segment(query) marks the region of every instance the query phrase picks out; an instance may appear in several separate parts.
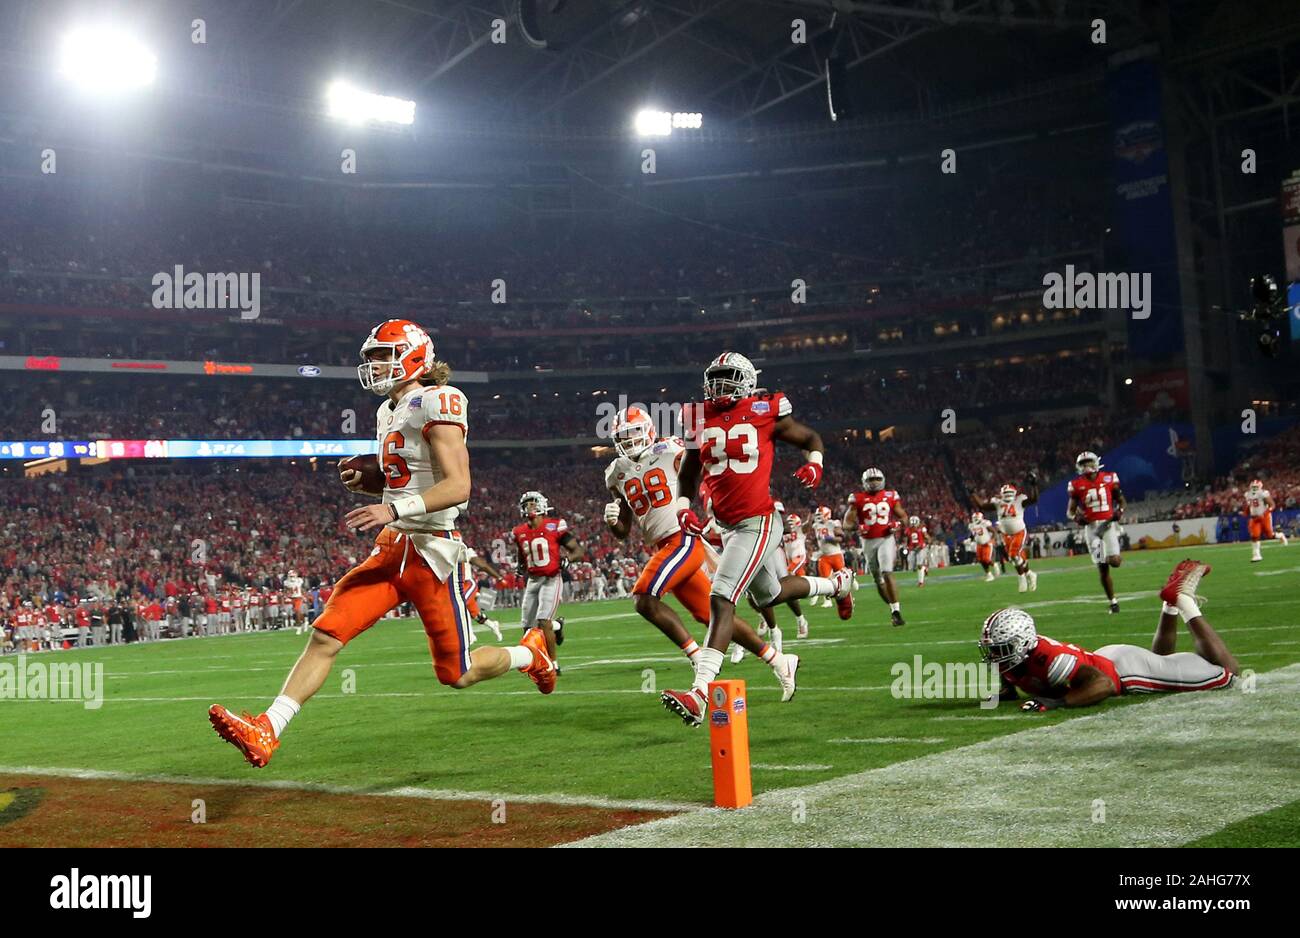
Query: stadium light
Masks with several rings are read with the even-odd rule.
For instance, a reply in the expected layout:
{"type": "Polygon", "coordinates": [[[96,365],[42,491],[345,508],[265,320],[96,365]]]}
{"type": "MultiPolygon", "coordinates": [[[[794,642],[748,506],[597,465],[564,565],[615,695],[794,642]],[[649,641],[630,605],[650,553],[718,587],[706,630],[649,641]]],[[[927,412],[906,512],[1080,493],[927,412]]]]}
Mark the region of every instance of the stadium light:
{"type": "Polygon", "coordinates": [[[345,81],[334,81],[328,87],[326,93],[328,112],[330,116],[352,123],[376,122],[409,125],[413,123],[416,105],[414,101],[376,94],[360,90],[345,81]]]}
{"type": "Polygon", "coordinates": [[[702,114],[695,112],[670,112],[644,108],[635,115],[634,125],[636,133],[640,136],[668,136],[676,129],[700,129],[702,125],[702,114]]]}
{"type": "Polygon", "coordinates": [[[65,36],[60,49],[59,70],[61,75],[84,89],[100,93],[112,93],[137,89],[151,84],[156,76],[157,60],[153,53],[140,41],[124,32],[110,27],[87,27],[77,28],[65,36]]]}

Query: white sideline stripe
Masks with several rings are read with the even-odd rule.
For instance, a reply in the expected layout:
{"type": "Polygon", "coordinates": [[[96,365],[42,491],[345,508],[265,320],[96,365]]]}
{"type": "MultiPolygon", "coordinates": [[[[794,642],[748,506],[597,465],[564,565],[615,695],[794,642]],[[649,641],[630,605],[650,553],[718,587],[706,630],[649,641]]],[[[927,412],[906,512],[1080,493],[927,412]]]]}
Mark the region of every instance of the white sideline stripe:
{"type": "Polygon", "coordinates": [[[701,804],[640,799],[617,799],[560,793],[542,794],[509,794],[501,792],[465,791],[450,789],[431,789],[408,786],[379,790],[360,787],[285,780],[215,778],[146,774],[94,769],[0,765],[0,774],[25,775],[83,780],[108,780],[183,785],[266,789],[270,790],[303,791],[340,795],[400,798],[441,801],[481,801],[489,803],[496,800],[519,803],[568,805],[618,810],[633,810],[679,812],[699,809],[701,804]]]}
{"type": "Polygon", "coordinates": [[[884,737],[862,738],[839,738],[827,740],[828,744],[889,744],[902,743],[925,744],[940,744],[948,741],[943,737],[913,737],[885,736],[884,737]]]}
{"type": "Polygon", "coordinates": [[[1255,694],[1229,690],[1171,695],[1060,722],[1054,721],[998,738],[811,785],[761,793],[751,807],[737,811],[709,808],[580,840],[567,846],[892,846],[937,847],[1060,846],[1177,846],[1300,798],[1300,754],[1294,746],[1294,728],[1300,721],[1300,663],[1260,675],[1255,694]],[[1106,822],[1092,823],[1094,799],[1105,801],[1106,822]]]}
{"type": "Polygon", "coordinates": [[[807,764],[785,765],[758,763],[752,763],[751,768],[764,771],[826,771],[831,770],[834,766],[827,764],[807,764]]]}

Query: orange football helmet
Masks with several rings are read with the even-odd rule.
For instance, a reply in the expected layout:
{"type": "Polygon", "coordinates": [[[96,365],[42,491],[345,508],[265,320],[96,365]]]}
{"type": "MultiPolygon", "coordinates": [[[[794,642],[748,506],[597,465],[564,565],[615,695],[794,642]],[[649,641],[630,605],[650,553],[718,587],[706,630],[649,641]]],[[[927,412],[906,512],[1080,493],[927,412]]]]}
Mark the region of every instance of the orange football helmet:
{"type": "Polygon", "coordinates": [[[424,329],[410,320],[392,319],[377,325],[364,342],[360,351],[362,362],[357,369],[360,382],[364,388],[380,396],[386,395],[397,385],[422,377],[431,371],[435,362],[435,353],[432,340],[424,329]],[[388,358],[372,358],[375,352],[386,349],[390,352],[388,358]]]}
{"type": "Polygon", "coordinates": [[[657,436],[653,421],[645,411],[635,406],[630,406],[616,416],[611,430],[611,434],[615,448],[620,455],[626,458],[635,460],[655,443],[657,436]]]}

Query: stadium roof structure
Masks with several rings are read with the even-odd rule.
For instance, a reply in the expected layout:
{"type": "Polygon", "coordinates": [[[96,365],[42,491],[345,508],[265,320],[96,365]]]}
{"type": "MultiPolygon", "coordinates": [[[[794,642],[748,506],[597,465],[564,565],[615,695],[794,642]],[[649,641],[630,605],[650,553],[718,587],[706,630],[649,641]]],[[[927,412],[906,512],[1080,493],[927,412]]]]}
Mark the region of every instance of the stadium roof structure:
{"type": "MultiPolygon", "coordinates": [[[[161,130],[210,150],[218,140],[246,153],[262,140],[270,152],[290,147],[325,116],[324,88],[340,77],[369,90],[417,102],[415,126],[387,131],[419,140],[492,139],[600,144],[630,137],[633,114],[644,107],[703,113],[704,128],[681,136],[732,144],[817,133],[856,139],[881,122],[942,121],[952,115],[1024,110],[1029,116],[1048,99],[1101,98],[1101,76],[1110,57],[1155,44],[1167,63],[1200,69],[1229,54],[1290,76],[1293,53],[1269,52],[1300,34],[1300,17],[1288,0],[1263,0],[1247,5],[1218,0],[1188,0],[1170,7],[1119,0],[461,0],[197,0],[181,9],[169,3],[138,0],[114,11],[113,23],[140,34],[159,57],[157,91],[167,110],[144,134],[157,146],[161,130]],[[831,123],[827,110],[827,71],[842,75],[843,98],[852,104],[853,120],[831,123]],[[1105,22],[1106,45],[1092,41],[1098,19],[1105,22]],[[803,21],[806,42],[792,42],[795,21],[803,21]],[[203,21],[203,42],[196,42],[192,23],[203,21]]],[[[84,134],[89,128],[53,78],[51,64],[58,36],[88,13],[76,0],[0,0],[0,136],[60,124],[84,134]]],[[[1293,88],[1272,88],[1271,105],[1296,96],[1293,88]]],[[[1242,75],[1247,83],[1273,85],[1262,75],[1242,75]]],[[[102,118],[118,122],[124,110],[102,118]]]]}

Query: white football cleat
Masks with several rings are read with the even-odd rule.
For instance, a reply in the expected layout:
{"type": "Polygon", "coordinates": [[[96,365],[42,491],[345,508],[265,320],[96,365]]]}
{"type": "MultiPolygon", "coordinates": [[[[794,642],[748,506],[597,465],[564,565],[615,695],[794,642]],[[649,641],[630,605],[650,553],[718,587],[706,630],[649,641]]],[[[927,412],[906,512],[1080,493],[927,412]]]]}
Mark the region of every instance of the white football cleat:
{"type": "Polygon", "coordinates": [[[503,637],[501,631],[499,622],[491,618],[487,618],[484,623],[492,632],[496,641],[501,641],[503,637]]]}
{"type": "Polygon", "coordinates": [[[1018,577],[1018,592],[1023,593],[1028,591],[1028,584],[1027,577],[1023,575],[1018,577]]]}
{"type": "Polygon", "coordinates": [[[736,643],[733,643],[731,651],[730,660],[732,664],[738,664],[743,658],[745,653],[743,647],[736,643]]]}
{"type": "Polygon", "coordinates": [[[801,639],[807,638],[809,633],[809,624],[806,617],[801,616],[797,621],[797,637],[801,639]]]}
{"type": "Polygon", "coordinates": [[[773,627],[770,631],[771,636],[770,641],[771,643],[778,653],[782,652],[783,633],[779,627],[773,627]]]}
{"type": "Polygon", "coordinates": [[[995,578],[995,574],[990,570],[984,577],[984,582],[993,582],[995,578]]]}
{"type": "Polygon", "coordinates": [[[1029,591],[1036,591],[1038,575],[1033,570],[1027,571],[1027,576],[1029,583],[1029,591]]]}
{"type": "Polygon", "coordinates": [[[783,660],[783,668],[773,670],[782,686],[782,695],[781,702],[787,702],[793,698],[797,690],[796,674],[800,663],[800,658],[796,655],[784,655],[783,660]]]}

